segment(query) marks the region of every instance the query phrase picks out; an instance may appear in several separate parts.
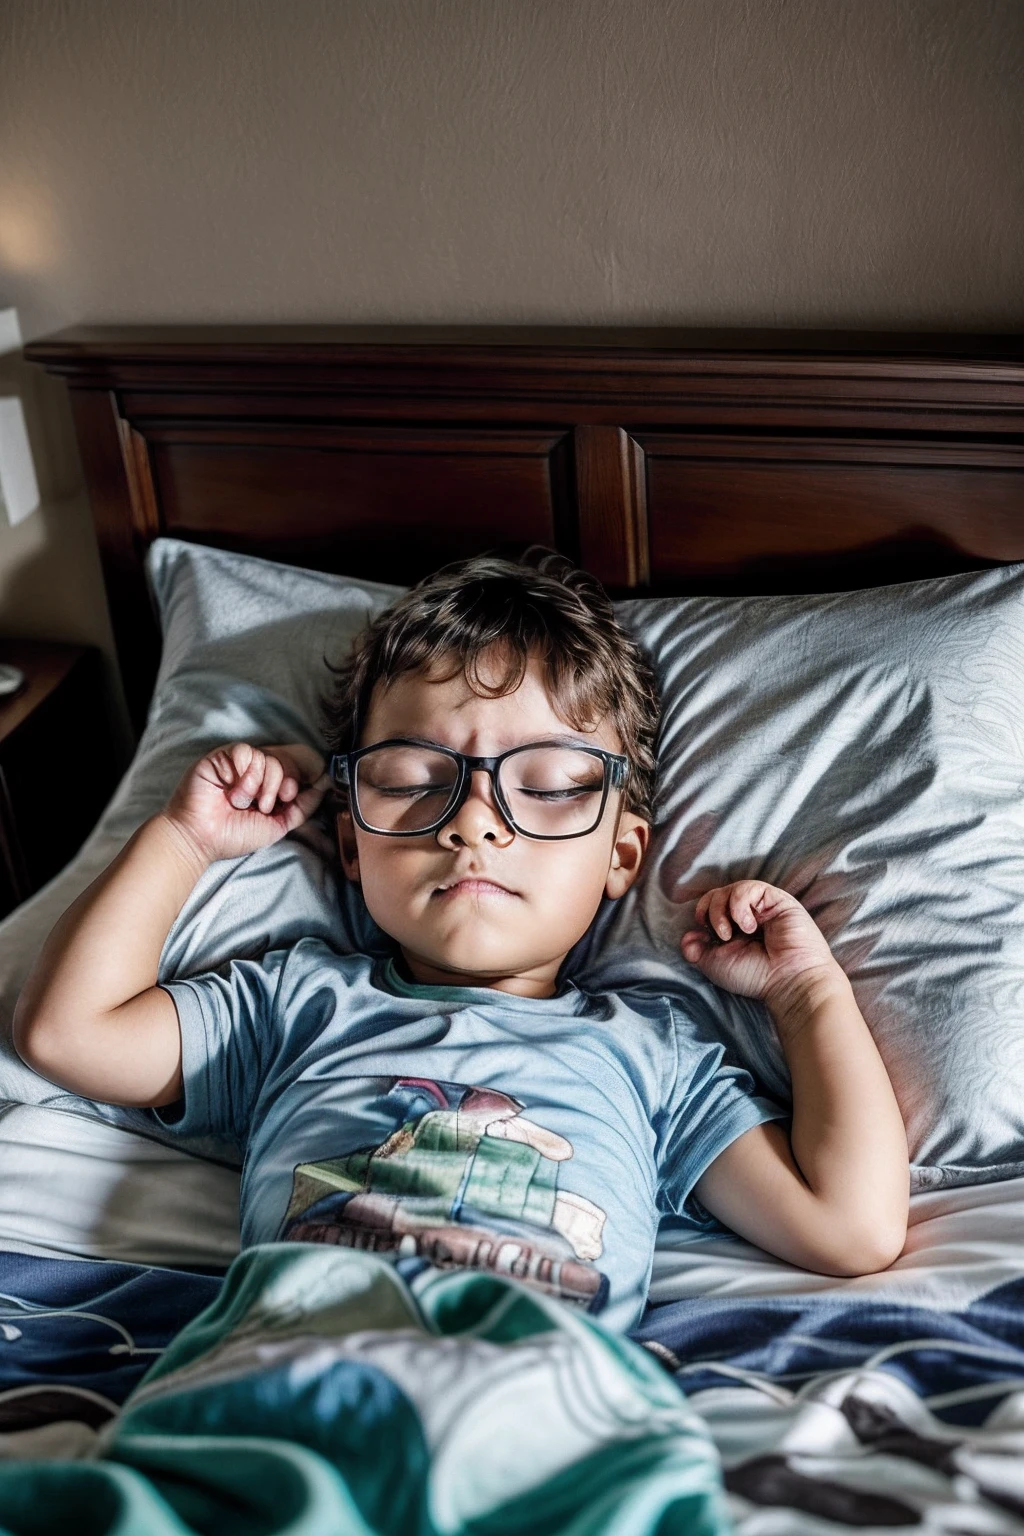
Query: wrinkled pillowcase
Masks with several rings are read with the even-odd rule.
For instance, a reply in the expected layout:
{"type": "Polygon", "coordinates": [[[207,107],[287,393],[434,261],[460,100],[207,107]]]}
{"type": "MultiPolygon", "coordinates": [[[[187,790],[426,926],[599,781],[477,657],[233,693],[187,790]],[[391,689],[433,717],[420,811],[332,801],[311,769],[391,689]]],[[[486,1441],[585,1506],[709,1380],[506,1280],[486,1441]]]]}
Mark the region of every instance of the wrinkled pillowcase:
{"type": "MultiPolygon", "coordinates": [[[[319,744],[318,710],[330,676],[324,657],[337,664],[373,614],[396,598],[401,588],[328,575],[176,540],[157,539],[147,555],[147,573],[162,635],[161,660],[147,723],[130,766],[96,828],[70,866],[0,925],[0,1100],[71,1109],[182,1143],[144,1113],[92,1104],[49,1084],[22,1064],[11,1046],[10,1025],[18,993],[42,942],[61,913],[112,860],[139,825],[163,805],[189,763],[217,744],[238,739],[319,744]]],[[[357,893],[339,875],[327,813],[276,845],[243,858],[216,862],[201,878],[169,934],[160,960],[160,979],[198,974],[234,957],[254,956],[307,935],[320,936],[343,951],[384,945],[357,893]]],[[[218,1157],[230,1155],[218,1141],[190,1142],[191,1150],[218,1157]]]]}
{"type": "Polygon", "coordinates": [[[761,1005],[718,992],[678,958],[678,938],[692,920],[694,898],[711,885],[758,876],[792,891],[811,911],[846,971],[887,1066],[907,1127],[916,1189],[1024,1173],[1024,566],[831,596],[639,600],[618,609],[654,658],[663,691],[660,794],[653,850],[636,889],[603,917],[578,965],[590,986],[638,984],[680,993],[694,1021],[727,1037],[732,1053],[774,1097],[789,1097],[786,1069],[774,1028],[761,1005]]]}
{"type": "MultiPolygon", "coordinates": [[[[773,1026],[762,1005],[717,991],[680,958],[677,938],[691,920],[693,898],[711,884],[755,874],[793,891],[815,916],[849,975],[892,1078],[908,1130],[916,1188],[1024,1173],[1024,825],[1024,566],[855,593],[777,598],[642,599],[617,606],[653,658],[662,687],[661,786],[652,854],[635,891],[620,903],[607,903],[565,969],[587,987],[653,986],[681,997],[696,1032],[725,1037],[735,1058],[776,1098],[788,1098],[788,1074],[773,1026]]],[[[222,680],[210,681],[211,658],[189,639],[175,675],[184,689],[180,710],[208,687],[207,715],[245,679],[296,709],[295,729],[313,728],[323,680],[309,660],[352,641],[340,618],[356,604],[360,618],[398,593],[179,544],[154,553],[154,587],[169,634],[192,634],[195,608],[233,614],[230,640],[222,618],[215,627],[222,680]],[[267,673],[267,617],[280,618],[284,641],[267,673]],[[298,609],[319,614],[320,628],[294,627],[298,609]]],[[[170,935],[162,969],[168,974],[193,974],[229,954],[250,953],[316,930],[341,950],[387,947],[352,888],[338,878],[329,833],[311,827],[308,840],[209,871],[170,935]],[[277,899],[286,878],[294,887],[282,908],[277,899]]],[[[266,740],[287,725],[250,701],[266,740]]]]}
{"type": "MultiPolygon", "coordinates": [[[[587,987],[652,986],[680,997],[697,1031],[726,1036],[733,1056],[776,1098],[788,1096],[786,1067],[771,1022],[762,1006],[717,991],[681,959],[677,948],[697,893],[717,882],[757,875],[790,889],[809,907],[848,973],[888,1067],[906,1120],[917,1188],[1024,1173],[1024,875],[1021,804],[1024,767],[1024,567],[1004,569],[857,593],[781,598],[639,599],[617,607],[653,656],[664,693],[660,797],[651,855],[636,888],[619,904],[605,902],[596,922],[569,958],[565,970],[587,987]]],[[[163,658],[146,733],[119,793],[77,861],[47,889],[70,889],[41,932],[164,799],[187,764],[219,740],[317,740],[317,707],[327,675],[322,656],[337,660],[371,614],[401,591],[163,538],[153,544],[147,562],[164,638],[163,658]]],[[[341,950],[386,948],[356,892],[339,876],[325,817],[269,850],[211,867],[180,914],[161,958],[161,978],[187,975],[315,933],[341,950]]],[[[5,1057],[0,1069],[34,1085],[29,1103],[67,1099],[5,1057]]],[[[31,917],[40,896],[0,929],[31,917]]]]}

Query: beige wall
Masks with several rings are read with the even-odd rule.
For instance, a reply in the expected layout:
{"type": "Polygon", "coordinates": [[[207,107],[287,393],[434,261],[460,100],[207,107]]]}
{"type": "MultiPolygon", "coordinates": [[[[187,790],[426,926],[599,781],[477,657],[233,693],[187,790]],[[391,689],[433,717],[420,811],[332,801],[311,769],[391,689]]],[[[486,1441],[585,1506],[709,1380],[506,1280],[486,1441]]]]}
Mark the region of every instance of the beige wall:
{"type": "MultiPolygon", "coordinates": [[[[1002,328],[1024,323],[1024,0],[5,0],[0,9],[0,304],[17,304],[26,339],[78,321],[300,320],[616,322],[1002,328]]],[[[59,387],[39,380],[27,385],[33,437],[46,497],[44,509],[15,530],[0,528],[0,630],[109,640],[97,559],[59,387]]]]}

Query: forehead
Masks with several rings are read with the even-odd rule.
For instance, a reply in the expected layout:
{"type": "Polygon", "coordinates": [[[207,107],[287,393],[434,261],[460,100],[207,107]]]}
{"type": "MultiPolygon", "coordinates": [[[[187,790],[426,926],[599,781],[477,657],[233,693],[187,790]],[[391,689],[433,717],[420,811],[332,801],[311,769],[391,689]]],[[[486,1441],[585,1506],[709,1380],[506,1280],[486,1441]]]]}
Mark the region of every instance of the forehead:
{"type": "MultiPolygon", "coordinates": [[[[579,730],[561,714],[539,657],[531,656],[521,683],[514,691],[499,697],[481,696],[471,687],[461,667],[451,678],[445,678],[446,665],[402,674],[385,689],[378,686],[374,690],[361,738],[362,744],[402,735],[423,737],[458,749],[497,752],[522,742],[553,736],[569,736],[620,751],[616,730],[609,719],[599,722],[593,730],[579,730]]],[[[481,683],[502,675],[487,665],[487,656],[480,658],[479,671],[481,683]]]]}

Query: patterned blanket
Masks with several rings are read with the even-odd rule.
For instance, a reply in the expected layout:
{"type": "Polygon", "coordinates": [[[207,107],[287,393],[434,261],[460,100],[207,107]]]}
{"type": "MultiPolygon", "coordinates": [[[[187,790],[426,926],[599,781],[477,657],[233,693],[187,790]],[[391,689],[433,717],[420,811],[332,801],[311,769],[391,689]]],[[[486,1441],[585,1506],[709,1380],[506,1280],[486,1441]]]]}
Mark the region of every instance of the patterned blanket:
{"type": "Polygon", "coordinates": [[[719,1528],[725,1517],[715,1500],[711,1445],[684,1405],[698,1409],[724,1472],[725,1506],[741,1536],[839,1536],[850,1531],[1024,1534],[1024,1223],[1002,1230],[991,1200],[972,1225],[952,1225],[945,1248],[959,1267],[917,1265],[914,1297],[855,1289],[772,1297],[690,1296],[651,1308],[640,1331],[649,1355],[610,1337],[572,1313],[487,1280],[465,1283],[456,1275],[426,1292],[407,1292],[391,1271],[371,1285],[376,1265],[346,1271],[350,1252],[317,1248],[329,1270],[276,1270],[264,1249],[256,1270],[237,1265],[226,1291],[221,1278],[109,1263],[57,1261],[0,1253],[0,1458],[8,1458],[0,1530],[84,1529],[66,1507],[132,1511],[105,1531],[277,1531],[275,1511],[253,1507],[249,1485],[303,1488],[301,1508],[325,1513],[326,1530],[633,1531],[719,1528]],[[232,1464],[272,1468],[209,1493],[227,1455],[232,1464]],[[378,1296],[387,1302],[386,1327],[357,1320],[378,1296]],[[529,1468],[524,1485],[503,1496],[498,1479],[529,1468]],[[339,1485],[355,1508],[347,1526],[338,1515],[339,1485]],[[204,1452],[182,1437],[200,1428],[214,1448],[204,1452]],[[470,1513],[477,1496],[498,1502],[478,1517],[470,1513]]]}
{"type": "Polygon", "coordinates": [[[21,1437],[20,1459],[0,1466],[0,1533],[99,1531],[115,1536],[180,1536],[193,1532],[277,1536],[453,1536],[527,1532],[532,1536],[714,1536],[729,1529],[717,1455],[703,1424],[653,1355],[561,1304],[488,1274],[426,1271],[406,1284],[393,1267],[369,1254],[319,1245],[289,1244],[250,1249],[236,1260],[215,1300],[176,1336],[123,1405],[100,1429],[79,1422],[78,1460],[52,1458],[56,1443],[21,1437]]]}
{"type": "Polygon", "coordinates": [[[1024,1279],[991,1289],[961,1310],[905,1305],[876,1297],[823,1296],[749,1299],[690,1299],[650,1310],[638,1335],[654,1347],[706,1422],[722,1457],[729,1504],[740,1536],[836,1536],[845,1530],[915,1530],[923,1533],[1024,1533],[1024,1279]]]}

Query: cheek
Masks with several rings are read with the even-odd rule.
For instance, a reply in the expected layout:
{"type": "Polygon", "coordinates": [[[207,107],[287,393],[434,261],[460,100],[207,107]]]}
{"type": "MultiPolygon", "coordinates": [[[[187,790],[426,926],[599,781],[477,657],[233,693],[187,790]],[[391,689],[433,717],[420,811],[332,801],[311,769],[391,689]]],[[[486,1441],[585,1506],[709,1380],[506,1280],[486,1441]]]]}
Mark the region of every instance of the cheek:
{"type": "Polygon", "coordinates": [[[538,903],[555,912],[569,905],[574,908],[599,902],[607,876],[610,855],[602,844],[581,839],[579,844],[587,846],[573,847],[571,842],[542,845],[542,852],[531,868],[530,891],[538,903]]]}
{"type": "Polygon", "coordinates": [[[421,858],[399,840],[366,838],[360,845],[360,883],[365,901],[377,907],[387,907],[395,910],[405,905],[411,890],[418,888],[421,858]]]}

